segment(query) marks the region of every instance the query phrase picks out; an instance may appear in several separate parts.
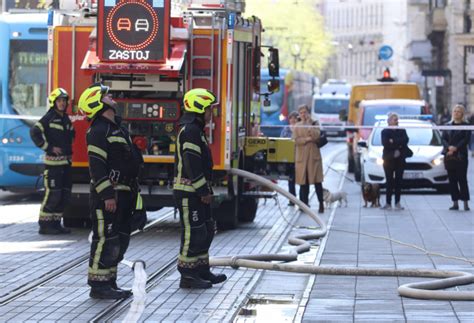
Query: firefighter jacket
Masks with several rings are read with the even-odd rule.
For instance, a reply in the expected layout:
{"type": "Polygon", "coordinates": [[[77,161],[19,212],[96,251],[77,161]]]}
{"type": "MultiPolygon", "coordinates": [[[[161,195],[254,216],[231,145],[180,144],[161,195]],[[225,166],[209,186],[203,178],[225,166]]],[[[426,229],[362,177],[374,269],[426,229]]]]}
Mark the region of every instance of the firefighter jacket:
{"type": "Polygon", "coordinates": [[[72,151],[72,144],[75,134],[75,132],[71,122],[67,114],[65,113],[61,116],[53,107],[31,128],[30,135],[35,145],[46,152],[44,161],[45,165],[54,166],[67,165],[71,163],[72,151]],[[59,147],[62,151],[62,155],[57,155],[52,152],[53,147],[59,147]]]}
{"type": "Polygon", "coordinates": [[[174,191],[179,191],[185,195],[192,195],[205,196],[213,193],[210,184],[213,164],[212,157],[204,131],[204,121],[193,113],[185,113],[180,121],[181,130],[178,135],[177,142],[177,147],[175,155],[175,166],[174,191]]]}
{"type": "Polygon", "coordinates": [[[92,189],[97,193],[102,200],[110,199],[115,197],[115,190],[119,190],[132,191],[137,189],[137,179],[141,165],[143,164],[143,159],[141,154],[132,142],[128,130],[121,123],[121,118],[115,116],[115,123],[100,115],[94,119],[87,133],[86,138],[90,173],[92,189]]]}

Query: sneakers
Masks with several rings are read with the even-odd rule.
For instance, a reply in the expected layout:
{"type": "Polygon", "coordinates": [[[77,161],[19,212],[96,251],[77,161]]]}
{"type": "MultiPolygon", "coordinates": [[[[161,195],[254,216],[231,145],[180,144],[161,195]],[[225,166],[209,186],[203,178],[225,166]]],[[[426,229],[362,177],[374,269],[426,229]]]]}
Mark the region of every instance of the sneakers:
{"type": "Polygon", "coordinates": [[[400,203],[396,203],[394,209],[397,210],[404,210],[404,206],[403,208],[400,203]]]}
{"type": "Polygon", "coordinates": [[[386,204],[382,207],[380,208],[383,210],[391,210],[392,208],[390,204],[386,204]]]}

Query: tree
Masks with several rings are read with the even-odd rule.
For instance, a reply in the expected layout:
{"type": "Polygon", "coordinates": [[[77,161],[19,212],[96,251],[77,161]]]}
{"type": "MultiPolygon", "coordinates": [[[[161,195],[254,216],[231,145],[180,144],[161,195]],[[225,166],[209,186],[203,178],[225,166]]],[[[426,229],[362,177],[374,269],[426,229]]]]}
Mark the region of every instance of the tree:
{"type": "Polygon", "coordinates": [[[323,18],[316,8],[317,0],[247,0],[245,14],[246,17],[253,15],[261,19],[264,30],[262,44],[274,46],[278,48],[280,52],[280,66],[286,68],[295,68],[309,72],[318,75],[323,72],[330,56],[332,52],[332,48],[329,35],[325,31],[323,18]]]}

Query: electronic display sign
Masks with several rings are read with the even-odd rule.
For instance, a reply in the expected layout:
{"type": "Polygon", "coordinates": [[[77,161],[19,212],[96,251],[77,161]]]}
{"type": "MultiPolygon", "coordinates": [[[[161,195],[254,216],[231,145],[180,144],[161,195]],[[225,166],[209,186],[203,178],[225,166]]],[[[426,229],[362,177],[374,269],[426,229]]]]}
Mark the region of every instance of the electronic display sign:
{"type": "Polygon", "coordinates": [[[138,62],[162,62],[167,58],[169,35],[170,0],[99,0],[98,27],[98,58],[103,61],[138,62]]]}

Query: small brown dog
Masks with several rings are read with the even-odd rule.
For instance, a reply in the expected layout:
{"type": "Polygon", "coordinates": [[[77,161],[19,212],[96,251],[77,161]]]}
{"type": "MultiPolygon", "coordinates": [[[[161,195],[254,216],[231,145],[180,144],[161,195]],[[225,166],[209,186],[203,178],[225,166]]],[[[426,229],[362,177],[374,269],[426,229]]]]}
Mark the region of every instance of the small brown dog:
{"type": "Polygon", "coordinates": [[[368,207],[368,202],[371,202],[371,207],[379,207],[380,205],[380,189],[379,184],[364,183],[363,187],[362,188],[362,193],[365,203],[364,207],[368,207]]]}

